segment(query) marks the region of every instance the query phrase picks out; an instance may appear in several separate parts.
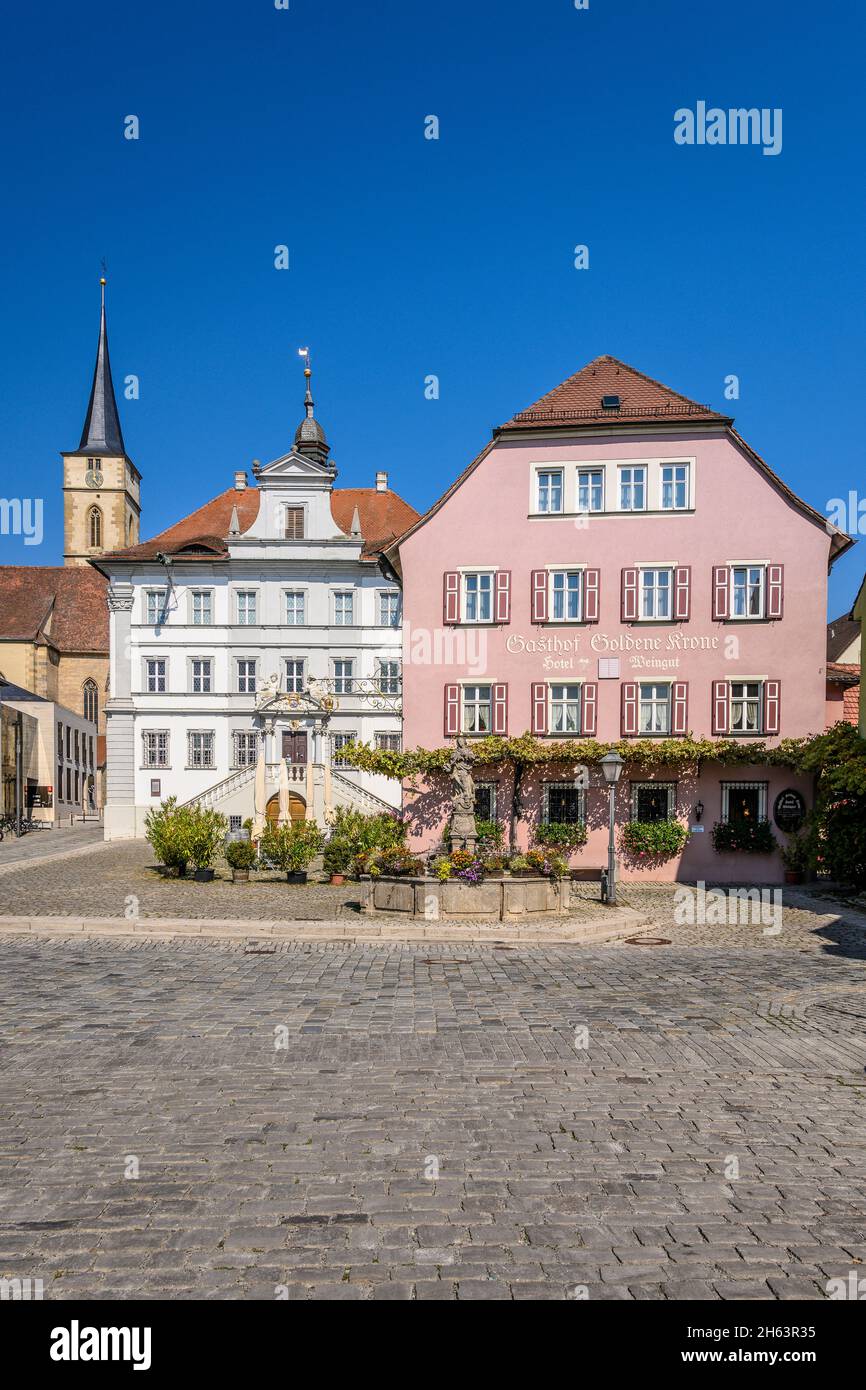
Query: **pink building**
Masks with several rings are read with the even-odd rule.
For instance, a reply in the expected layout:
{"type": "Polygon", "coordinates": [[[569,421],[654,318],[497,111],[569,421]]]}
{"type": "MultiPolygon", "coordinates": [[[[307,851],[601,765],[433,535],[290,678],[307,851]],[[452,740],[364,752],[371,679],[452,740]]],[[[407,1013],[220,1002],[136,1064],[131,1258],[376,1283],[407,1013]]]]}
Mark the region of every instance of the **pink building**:
{"type": "MultiPolygon", "coordinates": [[[[543,739],[596,738],[602,742],[685,736],[768,740],[818,733],[825,725],[827,575],[830,563],[853,542],[794,494],[736,432],[730,419],[687,399],[611,357],[600,357],[495,431],[492,440],[434,506],[386,552],[404,582],[404,746],[440,747],[459,735],[532,733],[543,739]]],[[[691,776],[663,770],[642,776],[627,764],[617,794],[617,823],[676,815],[692,831],[680,858],[647,868],[621,859],[622,877],[777,882],[783,877],[779,856],[717,854],[710,841],[713,824],[743,815],[770,821],[780,845],[786,838],[774,816],[778,794],[791,790],[810,803],[811,784],[781,768],[710,764],[691,776]]],[[[608,796],[598,769],[552,764],[527,774],[519,793],[519,844],[529,845],[536,822],[584,819],[590,838],[572,862],[593,869],[605,864],[608,796]]],[[[426,851],[439,842],[446,819],[442,785],[434,781],[404,796],[415,846],[426,851]]],[[[509,771],[479,768],[478,814],[509,824],[513,794],[509,771]]]]}

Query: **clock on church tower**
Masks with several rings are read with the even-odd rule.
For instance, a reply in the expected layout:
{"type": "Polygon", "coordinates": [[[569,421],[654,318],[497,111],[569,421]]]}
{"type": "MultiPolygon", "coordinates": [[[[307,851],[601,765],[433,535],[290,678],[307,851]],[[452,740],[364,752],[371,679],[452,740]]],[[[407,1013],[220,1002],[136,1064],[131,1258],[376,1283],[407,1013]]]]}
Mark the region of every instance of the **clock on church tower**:
{"type": "Polygon", "coordinates": [[[101,311],[97,356],[87,412],[78,450],[63,453],[64,565],[82,565],[101,553],[135,545],[140,540],[140,474],[126,453],[112,380],[109,356],[105,304],[105,278],[101,284],[101,311]]]}

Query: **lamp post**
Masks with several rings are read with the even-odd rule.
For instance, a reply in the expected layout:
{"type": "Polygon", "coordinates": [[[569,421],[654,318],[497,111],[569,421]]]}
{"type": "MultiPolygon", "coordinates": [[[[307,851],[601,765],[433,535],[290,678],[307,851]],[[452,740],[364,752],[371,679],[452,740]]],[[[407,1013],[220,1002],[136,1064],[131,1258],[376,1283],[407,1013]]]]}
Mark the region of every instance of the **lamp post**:
{"type": "Polygon", "coordinates": [[[607,902],[616,906],[617,898],[615,837],[615,791],[622,772],[623,760],[617,753],[611,752],[601,759],[600,763],[609,792],[609,832],[607,902]]]}

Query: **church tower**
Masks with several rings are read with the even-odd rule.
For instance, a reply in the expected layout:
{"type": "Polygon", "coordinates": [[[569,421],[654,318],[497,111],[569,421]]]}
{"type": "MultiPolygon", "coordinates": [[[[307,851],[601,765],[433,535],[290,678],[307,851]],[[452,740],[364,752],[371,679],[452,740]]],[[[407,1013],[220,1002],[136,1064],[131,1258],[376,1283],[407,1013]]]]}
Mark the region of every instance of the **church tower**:
{"type": "Polygon", "coordinates": [[[126,453],[114,391],[109,358],[105,304],[105,279],[101,278],[101,314],[97,354],[90,397],[80,443],[76,451],[63,453],[64,565],[82,565],[102,552],[118,550],[137,543],[140,538],[140,474],[126,453]]]}

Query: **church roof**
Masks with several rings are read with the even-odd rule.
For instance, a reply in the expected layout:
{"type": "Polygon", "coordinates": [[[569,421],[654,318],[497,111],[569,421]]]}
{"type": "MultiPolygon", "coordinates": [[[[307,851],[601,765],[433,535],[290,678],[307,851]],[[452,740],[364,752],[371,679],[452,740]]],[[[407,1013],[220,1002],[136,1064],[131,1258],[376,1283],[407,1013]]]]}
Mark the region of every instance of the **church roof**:
{"type": "Polygon", "coordinates": [[[35,566],[0,566],[0,641],[38,641],[50,645],[62,653],[85,652],[109,653],[109,619],[106,596],[107,585],[105,577],[88,566],[45,567],[35,566]]]}
{"type": "Polygon", "coordinates": [[[100,325],[96,361],[87,412],[77,454],[97,456],[125,456],[126,453],[112,379],[109,355],[104,290],[105,282],[103,278],[100,325]]]}
{"type": "MultiPolygon", "coordinates": [[[[183,558],[184,562],[226,559],[229,553],[227,540],[232,524],[232,511],[237,510],[238,533],[243,536],[257,519],[262,491],[254,487],[239,489],[231,487],[152,539],[131,547],[94,557],[93,563],[99,567],[104,561],[153,560],[161,553],[183,558]]],[[[362,559],[374,559],[376,552],[419,519],[419,514],[393,491],[370,488],[334,489],[331,493],[331,513],[338,531],[351,536],[353,514],[357,507],[363,541],[362,559]]]]}

